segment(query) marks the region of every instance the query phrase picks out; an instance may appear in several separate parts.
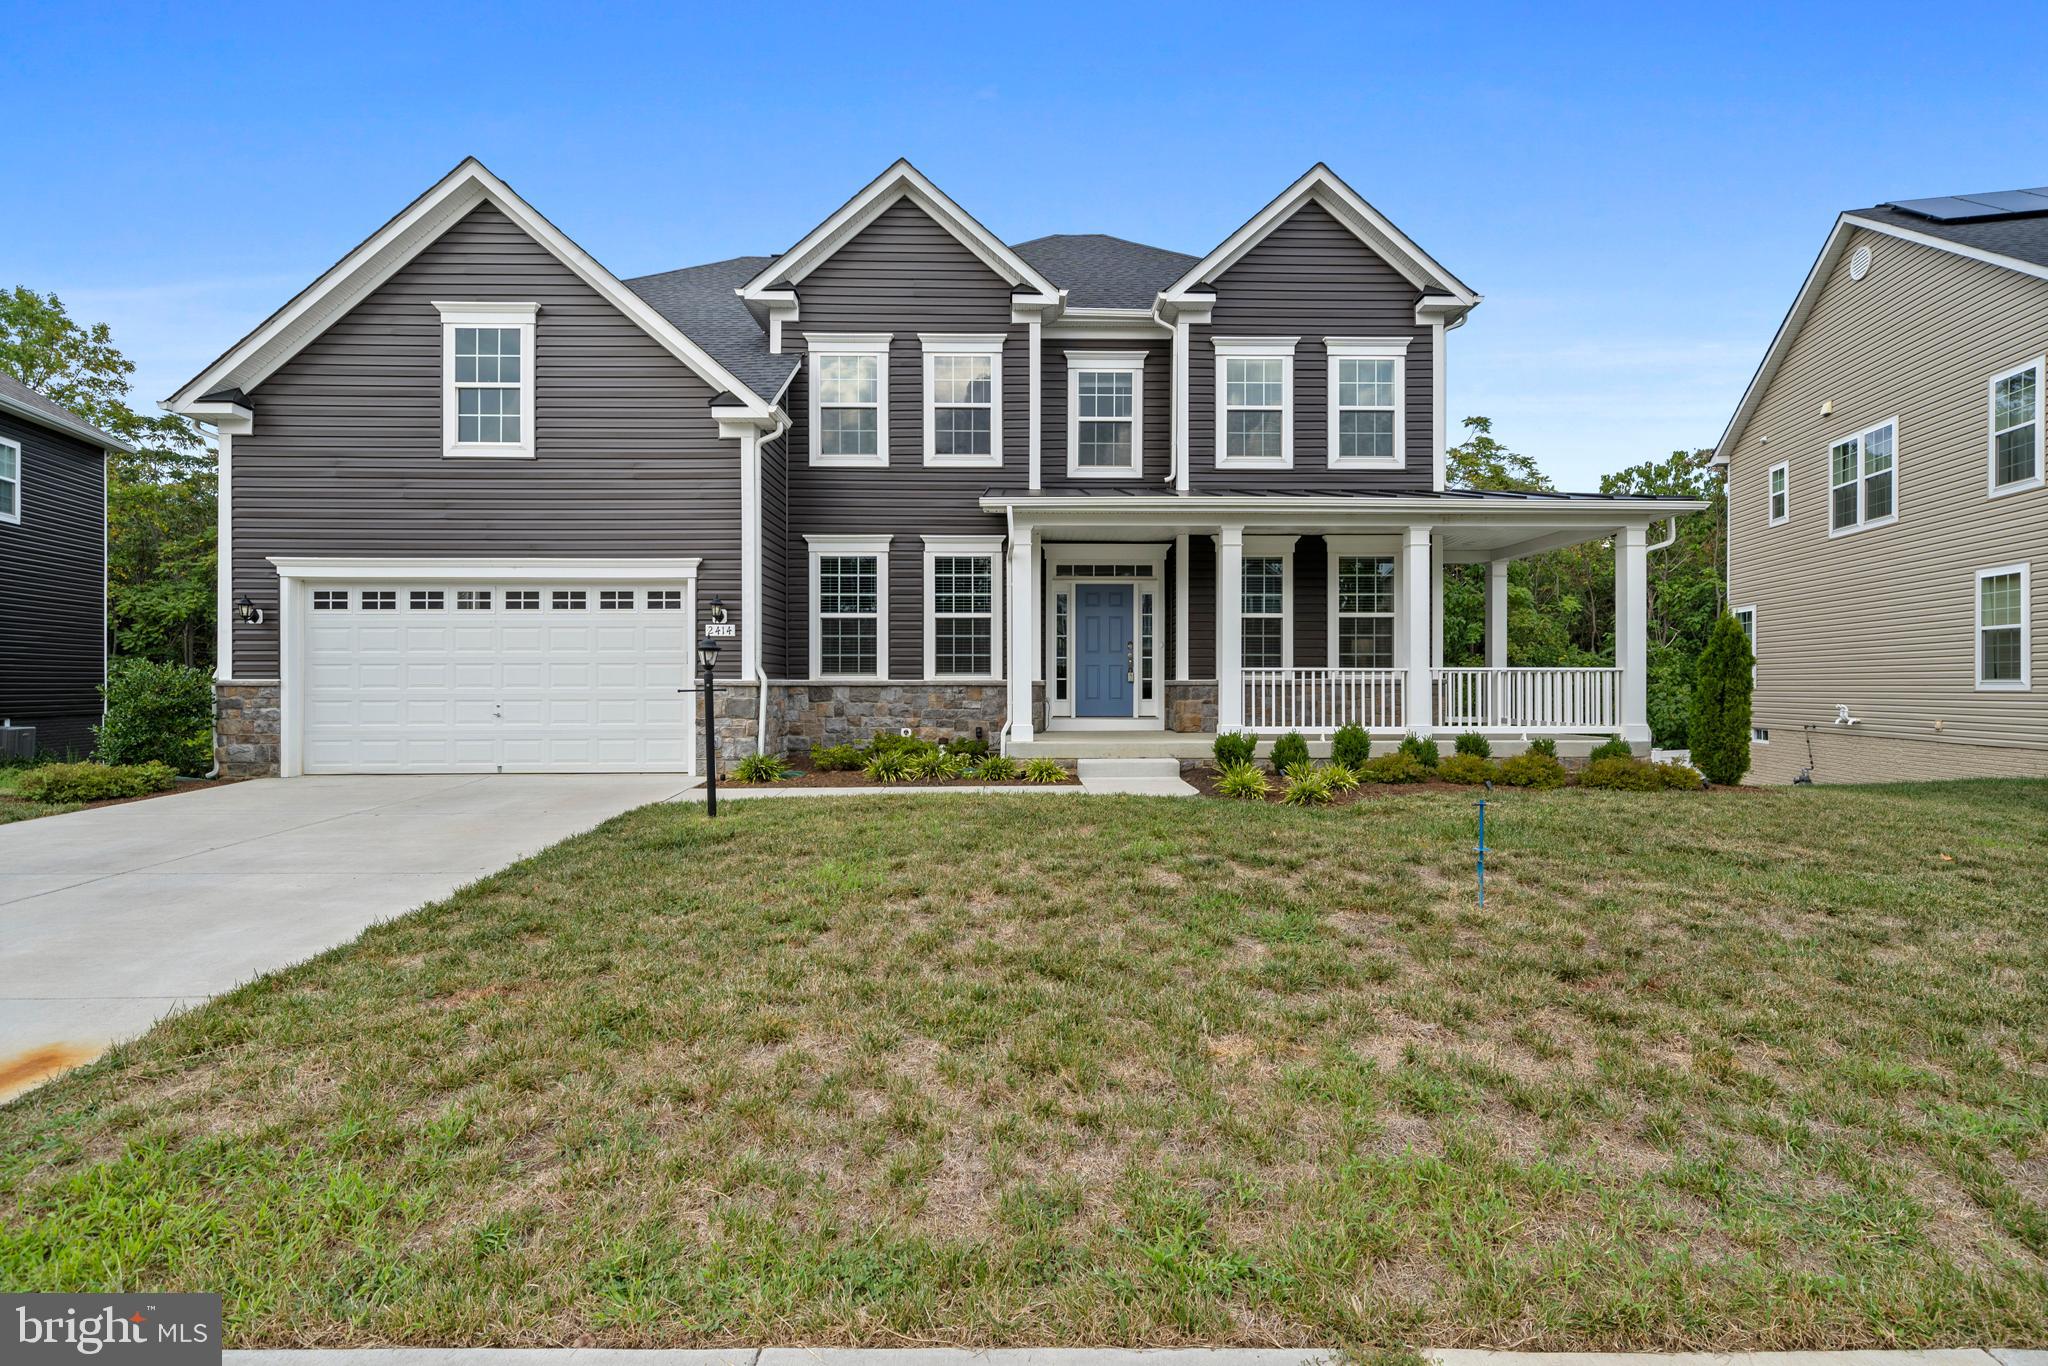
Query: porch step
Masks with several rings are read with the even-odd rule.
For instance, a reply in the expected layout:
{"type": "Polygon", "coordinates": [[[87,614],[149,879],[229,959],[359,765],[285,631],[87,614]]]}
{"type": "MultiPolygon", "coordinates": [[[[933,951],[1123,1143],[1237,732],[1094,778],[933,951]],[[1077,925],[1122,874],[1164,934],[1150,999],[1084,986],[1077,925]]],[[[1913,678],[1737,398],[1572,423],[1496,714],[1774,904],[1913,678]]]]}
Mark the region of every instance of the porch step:
{"type": "Polygon", "coordinates": [[[1084,784],[1094,781],[1165,780],[1179,781],[1180,777],[1180,760],[1170,757],[1150,758],[1121,757],[1117,758],[1082,758],[1077,761],[1078,776],[1084,784]]]}

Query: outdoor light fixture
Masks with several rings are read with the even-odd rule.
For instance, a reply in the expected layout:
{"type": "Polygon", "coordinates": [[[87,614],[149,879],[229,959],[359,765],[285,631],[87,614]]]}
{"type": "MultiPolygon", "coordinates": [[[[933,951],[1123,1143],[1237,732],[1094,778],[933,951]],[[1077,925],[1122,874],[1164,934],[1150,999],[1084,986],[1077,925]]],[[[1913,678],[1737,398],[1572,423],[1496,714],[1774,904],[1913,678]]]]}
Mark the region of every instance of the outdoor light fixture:
{"type": "Polygon", "coordinates": [[[708,672],[715,667],[720,651],[720,647],[717,641],[712,639],[706,639],[700,642],[698,649],[698,661],[701,667],[708,672]]]}
{"type": "Polygon", "coordinates": [[[720,597],[713,596],[708,615],[710,621],[715,624],[724,624],[728,618],[728,613],[720,597]]]}
{"type": "MultiPolygon", "coordinates": [[[[717,816],[717,783],[718,755],[715,730],[716,696],[715,668],[720,651],[718,641],[708,636],[700,641],[697,654],[702,673],[707,817],[717,816]]],[[[712,615],[715,620],[723,615],[723,608],[714,600],[712,615]]]]}
{"type": "Polygon", "coordinates": [[[263,611],[257,606],[246,592],[235,601],[235,617],[240,623],[252,625],[261,624],[265,618],[263,611]]]}

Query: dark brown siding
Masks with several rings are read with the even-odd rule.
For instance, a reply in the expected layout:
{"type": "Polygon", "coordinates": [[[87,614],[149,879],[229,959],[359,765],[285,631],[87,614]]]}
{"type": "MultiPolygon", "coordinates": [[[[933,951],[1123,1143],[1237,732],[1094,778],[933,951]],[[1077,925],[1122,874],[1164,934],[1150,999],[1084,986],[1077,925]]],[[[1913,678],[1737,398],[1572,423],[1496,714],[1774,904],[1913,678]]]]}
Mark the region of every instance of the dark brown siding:
{"type": "Polygon", "coordinates": [[[1415,324],[1414,311],[1420,292],[1318,204],[1308,203],[1215,281],[1217,300],[1210,325],[1190,328],[1190,429],[1194,486],[1430,489],[1436,436],[1433,431],[1431,329],[1415,324]],[[1322,340],[1326,336],[1413,337],[1406,354],[1406,468],[1399,470],[1333,470],[1327,467],[1327,356],[1322,340]],[[1300,336],[1294,357],[1292,470],[1216,469],[1216,363],[1213,336],[1300,336]]]}
{"type": "Polygon", "coordinates": [[[1320,536],[1303,536],[1296,542],[1293,567],[1294,613],[1294,665],[1301,668],[1324,667],[1330,662],[1326,659],[1328,627],[1327,612],[1328,571],[1327,542],[1320,536]]]}
{"type": "Polygon", "coordinates": [[[889,590],[890,678],[917,679],[923,677],[923,533],[1003,535],[1004,519],[980,511],[977,499],[991,487],[1023,488],[1027,482],[1029,420],[1028,328],[1010,323],[1010,287],[936,222],[908,201],[899,201],[798,285],[802,320],[783,331],[785,348],[802,351],[804,332],[893,333],[889,370],[890,464],[884,468],[816,468],[809,466],[808,366],[791,383],[786,405],[794,423],[789,436],[789,516],[786,543],[787,677],[805,677],[808,670],[809,562],[805,534],[892,535],[889,590]],[[927,468],[923,463],[923,356],[920,332],[1007,333],[1003,358],[1004,462],[1002,468],[927,468]]]}
{"type": "Polygon", "coordinates": [[[1163,481],[1171,460],[1172,338],[1117,341],[1042,339],[1041,473],[1044,490],[1066,492],[1144,486],[1154,491],[1171,486],[1163,481]],[[1143,380],[1142,481],[1068,477],[1068,370],[1066,351],[1147,352],[1143,380]]]}
{"type": "Polygon", "coordinates": [[[761,641],[763,671],[769,679],[789,677],[785,656],[786,638],[787,561],[781,550],[788,537],[788,443],[786,435],[762,446],[761,454],[761,570],[762,598],[761,641]]]}
{"type": "Polygon", "coordinates": [[[1216,583],[1217,561],[1215,540],[1211,535],[1190,535],[1189,653],[1191,677],[1195,679],[1214,679],[1216,675],[1216,583]]]}
{"type": "Polygon", "coordinates": [[[278,582],[268,556],[318,555],[702,557],[698,594],[740,604],[738,442],[718,437],[709,386],[494,208],[484,205],[468,215],[254,390],[255,433],[232,440],[235,588],[267,609],[269,621],[236,630],[234,672],[244,679],[276,676],[278,582]],[[434,300],[536,300],[535,413],[536,460],[447,459],[442,456],[442,332],[434,300]]]}
{"type": "Polygon", "coordinates": [[[37,746],[49,752],[86,754],[94,744],[91,729],[100,720],[104,637],[104,456],[102,450],[70,436],[0,413],[0,436],[21,446],[22,522],[0,522],[0,582],[7,586],[0,604],[0,718],[38,727],[37,746]]]}

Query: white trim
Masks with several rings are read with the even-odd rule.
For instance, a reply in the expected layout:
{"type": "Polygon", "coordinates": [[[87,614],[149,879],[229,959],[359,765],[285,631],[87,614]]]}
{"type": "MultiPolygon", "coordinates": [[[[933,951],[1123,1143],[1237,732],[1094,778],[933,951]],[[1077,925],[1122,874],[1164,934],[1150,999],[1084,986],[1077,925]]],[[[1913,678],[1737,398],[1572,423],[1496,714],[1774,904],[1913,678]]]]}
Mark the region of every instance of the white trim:
{"type": "Polygon", "coordinates": [[[2031,577],[2028,562],[1977,570],[1973,582],[1973,650],[1975,691],[2030,691],[2031,685],[2031,577]],[[2020,637],[2020,676],[2018,680],[1986,681],[1984,677],[1983,638],[1984,631],[1982,593],[1984,579],[2012,575],[2019,575],[2020,619],[2018,625],[2020,637]]]}
{"type": "Polygon", "coordinates": [[[1387,667],[1399,669],[1403,657],[1402,630],[1402,537],[1398,534],[1380,535],[1326,535],[1325,622],[1326,664],[1328,668],[1375,667],[1361,665],[1349,666],[1339,663],[1339,639],[1340,615],[1363,616],[1387,616],[1393,622],[1392,661],[1387,667]],[[1338,577],[1341,558],[1390,559],[1393,564],[1393,609],[1387,613],[1339,613],[1338,577]]]}
{"type": "MultiPolygon", "coordinates": [[[[1406,353],[1412,338],[1325,337],[1324,342],[1327,355],[1327,466],[1332,469],[1349,468],[1399,469],[1405,467],[1406,441],[1406,353]],[[1358,359],[1389,360],[1393,366],[1393,455],[1389,457],[1340,456],[1340,413],[1347,410],[1339,404],[1339,374],[1342,361],[1358,359]]],[[[1357,407],[1356,411],[1383,411],[1357,407]]]]}
{"type": "Polygon", "coordinates": [[[764,674],[761,657],[762,545],[761,510],[761,432],[749,429],[739,435],[740,448],[741,574],[740,604],[741,654],[739,673],[740,680],[759,682],[764,674]]]}
{"type": "MultiPolygon", "coordinates": [[[[1215,394],[1214,465],[1218,468],[1283,469],[1293,467],[1294,355],[1299,337],[1211,337],[1215,358],[1215,394]],[[1275,358],[1283,360],[1281,406],[1281,454],[1278,458],[1266,457],[1229,456],[1227,452],[1228,400],[1228,364],[1231,359],[1275,358]]],[[[1248,411],[1270,411],[1262,406],[1248,411]]]]}
{"type": "Polygon", "coordinates": [[[443,458],[535,458],[535,355],[537,302],[446,302],[437,300],[432,302],[440,315],[442,327],[442,356],[443,458]],[[516,331],[519,337],[519,379],[516,384],[490,383],[464,385],[456,380],[456,334],[458,328],[483,328],[516,331]],[[522,439],[516,442],[462,442],[459,437],[458,393],[462,387],[516,389],[520,410],[517,416],[522,439]]]}
{"type": "Polygon", "coordinates": [[[889,681],[889,551],[892,535],[806,535],[808,570],[807,582],[808,668],[811,682],[877,683],[889,681]],[[877,600],[876,607],[877,632],[876,653],[877,673],[867,675],[825,674],[821,668],[819,559],[826,556],[874,557],[876,561],[877,600]]]}
{"type": "Polygon", "coordinates": [[[1044,328],[1039,316],[1035,315],[1027,325],[1028,425],[1027,449],[1028,463],[1028,488],[1035,492],[1042,487],[1041,407],[1042,403],[1042,340],[1044,328]]]}
{"type": "Polygon", "coordinates": [[[1898,419],[1894,416],[1828,441],[1826,448],[1828,465],[1828,537],[1834,538],[1891,525],[1898,520],[1900,504],[1900,476],[1902,442],[1898,419]],[[1869,479],[1867,441],[1868,435],[1888,427],[1892,430],[1891,477],[1891,511],[1883,517],[1872,519],[1864,517],[1866,484],[1869,479]],[[1857,519],[1845,526],[1837,527],[1834,520],[1834,492],[1838,486],[1834,478],[1833,459],[1836,448],[1853,440],[1857,449],[1857,472],[1853,483],[1857,497],[1857,519]]]}
{"type": "Polygon", "coordinates": [[[2044,481],[2044,455],[2048,455],[2048,444],[2043,441],[2044,427],[2048,427],[2048,392],[2048,358],[2038,356],[2030,361],[1989,377],[1986,382],[1987,420],[1987,492],[1989,497],[1999,497],[2043,487],[2044,481]],[[2033,477],[2001,485],[1996,482],[1997,442],[1995,396],[1997,383],[2024,373],[2031,369],[2035,374],[2034,404],[2033,477]]]}
{"type": "Polygon", "coordinates": [[[973,682],[984,683],[1001,682],[1005,677],[1003,586],[1006,568],[1003,537],[974,535],[925,535],[922,615],[924,640],[923,679],[949,683],[973,682]],[[936,669],[936,560],[942,557],[983,557],[989,560],[991,580],[990,635],[991,669],[985,674],[940,675],[936,669]]]}
{"type": "Polygon", "coordinates": [[[1746,615],[1749,623],[1746,634],[1752,651],[1752,687],[1754,687],[1758,667],[1757,648],[1760,641],[1757,607],[1753,604],[1732,608],[1730,614],[1736,618],[1739,624],[1746,615]]]}
{"type": "MultiPolygon", "coordinates": [[[[1164,625],[1166,543],[1160,542],[1055,542],[1041,544],[1045,591],[1035,618],[1043,631],[1048,729],[1069,730],[1102,729],[1163,729],[1167,668],[1164,625]],[[1068,659],[1069,695],[1063,699],[1057,697],[1057,659],[1056,609],[1058,597],[1075,587],[1090,584],[1130,585],[1133,589],[1131,630],[1134,662],[1131,713],[1128,717],[1092,718],[1074,716],[1076,676],[1068,659]],[[1152,698],[1144,698],[1145,677],[1138,671],[1142,638],[1142,600],[1145,593],[1153,597],[1154,635],[1151,669],[1152,698]],[[1059,576],[1059,566],[1104,563],[1143,567],[1143,574],[1118,578],[1059,576]]],[[[1070,599],[1069,650],[1075,640],[1070,599]]]]}
{"type": "Polygon", "coordinates": [[[232,612],[234,565],[234,545],[232,507],[233,485],[231,449],[232,434],[222,428],[216,432],[217,451],[216,546],[216,681],[233,681],[235,623],[232,612]]]}
{"type": "MultiPolygon", "coordinates": [[[[1003,387],[1003,356],[1008,334],[959,334],[919,333],[923,354],[922,366],[923,462],[926,466],[951,467],[1000,467],[1004,460],[1003,387]],[[942,455],[935,452],[935,428],[936,400],[935,361],[938,356],[986,356],[990,362],[990,402],[986,405],[991,413],[990,450],[989,454],[942,455]]],[[[948,407],[976,407],[984,405],[949,404],[948,407]]]]}
{"type": "Polygon", "coordinates": [[[804,333],[806,349],[805,364],[809,367],[807,453],[810,467],[850,467],[865,468],[888,467],[890,455],[889,386],[892,333],[804,333]],[[847,355],[875,357],[877,372],[877,451],[871,455],[822,454],[820,450],[821,386],[818,357],[847,355]]]}
{"type": "Polygon", "coordinates": [[[13,476],[5,482],[13,485],[13,512],[0,511],[0,523],[19,525],[23,522],[25,507],[24,495],[26,464],[23,444],[10,438],[0,437],[0,449],[13,451],[13,476]]]}
{"type": "Polygon", "coordinates": [[[1086,350],[1065,350],[1067,386],[1067,474],[1071,479],[1143,479],[1144,371],[1148,353],[1086,350]],[[1131,442],[1131,464],[1124,468],[1083,466],[1079,462],[1079,376],[1085,372],[1128,373],[1132,383],[1131,442]]]}
{"type": "MultiPolygon", "coordinates": [[[[1773,527],[1784,525],[1789,521],[1789,461],[1780,461],[1768,470],[1766,480],[1767,525],[1773,527]],[[1773,488],[1773,482],[1781,479],[1783,483],[1782,494],[1784,501],[1784,509],[1781,513],[1773,505],[1773,501],[1780,496],[1780,490],[1773,488]]],[[[1896,498],[1896,486],[1893,492],[1896,498]]]]}
{"type": "Polygon", "coordinates": [[[1430,441],[1432,456],[1432,492],[1443,493],[1447,483],[1447,355],[1445,319],[1439,314],[1431,318],[1432,365],[1431,370],[1432,396],[1432,430],[1430,441]]]}

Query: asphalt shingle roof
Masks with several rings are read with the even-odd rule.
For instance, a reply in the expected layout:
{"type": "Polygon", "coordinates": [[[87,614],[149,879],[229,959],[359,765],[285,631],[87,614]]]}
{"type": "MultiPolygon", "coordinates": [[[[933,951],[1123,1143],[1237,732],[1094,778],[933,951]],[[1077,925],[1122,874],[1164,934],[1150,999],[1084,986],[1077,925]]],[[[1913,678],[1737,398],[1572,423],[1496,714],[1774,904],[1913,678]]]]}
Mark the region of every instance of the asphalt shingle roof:
{"type": "Polygon", "coordinates": [[[1150,308],[1158,293],[1186,273],[1201,258],[1102,234],[1059,234],[1012,245],[1016,254],[1056,285],[1067,290],[1069,306],[1086,308],[1150,308]]]}
{"type": "Polygon", "coordinates": [[[2038,265],[2048,266],[2048,213],[1988,220],[1944,222],[1886,205],[1850,211],[1852,215],[2038,265]]]}
{"type": "Polygon", "coordinates": [[[771,354],[767,334],[734,292],[774,259],[766,256],[746,256],[624,280],[624,284],[766,401],[774,401],[794,373],[800,358],[794,353],[771,354]]]}
{"type": "Polygon", "coordinates": [[[133,450],[129,443],[95,427],[68,409],[6,374],[0,372],[0,406],[28,419],[106,447],[124,450],[133,450]]]}

